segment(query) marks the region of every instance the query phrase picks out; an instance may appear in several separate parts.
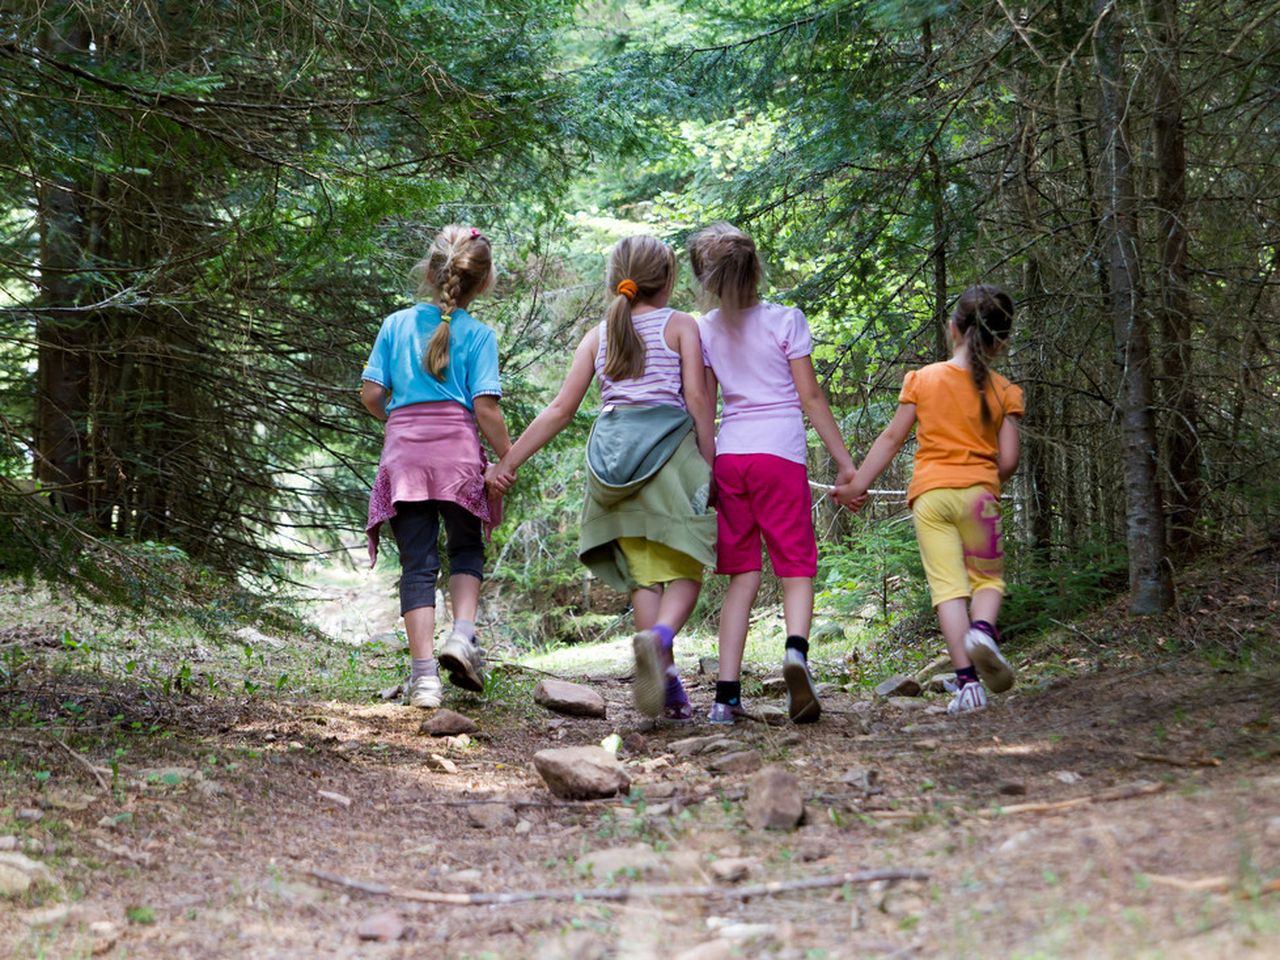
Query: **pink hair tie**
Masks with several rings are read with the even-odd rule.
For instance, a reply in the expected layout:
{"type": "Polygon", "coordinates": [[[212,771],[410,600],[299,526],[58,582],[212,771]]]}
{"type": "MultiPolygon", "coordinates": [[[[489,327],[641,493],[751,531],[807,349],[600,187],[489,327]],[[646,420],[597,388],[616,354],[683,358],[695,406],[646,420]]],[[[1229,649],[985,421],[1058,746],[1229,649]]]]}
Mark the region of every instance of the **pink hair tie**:
{"type": "Polygon", "coordinates": [[[472,239],[479,238],[481,235],[480,231],[476,228],[472,227],[470,230],[470,235],[472,239]]]}

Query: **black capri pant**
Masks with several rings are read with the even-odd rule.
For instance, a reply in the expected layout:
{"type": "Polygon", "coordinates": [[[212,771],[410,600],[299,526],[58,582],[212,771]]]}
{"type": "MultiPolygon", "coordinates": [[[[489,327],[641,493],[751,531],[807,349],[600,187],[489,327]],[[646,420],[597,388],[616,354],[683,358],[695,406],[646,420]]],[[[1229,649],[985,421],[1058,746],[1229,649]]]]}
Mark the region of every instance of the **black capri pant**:
{"type": "Polygon", "coordinates": [[[482,525],[480,519],[457,503],[441,500],[396,502],[396,514],[390,521],[401,559],[402,571],[400,583],[401,615],[420,607],[434,607],[436,585],[440,567],[438,539],[441,520],[444,526],[450,574],[467,574],[482,580],[484,556],[482,525]]]}

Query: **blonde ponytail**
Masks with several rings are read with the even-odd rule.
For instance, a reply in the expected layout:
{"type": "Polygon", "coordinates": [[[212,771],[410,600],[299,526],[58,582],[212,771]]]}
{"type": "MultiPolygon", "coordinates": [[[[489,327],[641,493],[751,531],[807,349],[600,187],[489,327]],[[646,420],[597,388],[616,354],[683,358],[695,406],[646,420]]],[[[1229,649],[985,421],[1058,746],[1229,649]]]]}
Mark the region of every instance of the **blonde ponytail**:
{"type": "Polygon", "coordinates": [[[439,302],[442,320],[428,343],[422,361],[423,369],[442,382],[450,360],[450,335],[452,315],[460,300],[469,299],[490,289],[495,281],[491,248],[487,239],[475,228],[454,224],[444,227],[433,241],[426,257],[415,266],[414,274],[418,279],[418,295],[420,300],[430,299],[432,293],[439,302]]]}
{"type": "Polygon", "coordinates": [[[647,300],[670,291],[674,284],[676,272],[675,254],[668,245],[654,237],[642,235],[624,238],[611,250],[607,270],[606,283],[613,296],[606,313],[606,358],[603,372],[605,377],[614,381],[637,378],[644,374],[646,355],[645,344],[635,329],[632,314],[632,305],[635,300],[647,300]]]}

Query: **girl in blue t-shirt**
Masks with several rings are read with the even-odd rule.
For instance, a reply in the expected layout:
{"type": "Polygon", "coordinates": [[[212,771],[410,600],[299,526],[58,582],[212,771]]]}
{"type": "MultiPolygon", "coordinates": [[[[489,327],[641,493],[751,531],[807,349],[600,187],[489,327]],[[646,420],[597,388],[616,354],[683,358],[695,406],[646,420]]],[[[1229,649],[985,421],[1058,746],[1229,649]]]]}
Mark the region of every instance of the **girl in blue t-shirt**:
{"type": "Polygon", "coordinates": [[[420,302],[385,318],[363,373],[362,403],[375,417],[386,422],[383,452],[371,497],[367,527],[372,561],[376,558],[379,525],[390,520],[401,558],[400,600],[413,663],[405,697],[412,706],[435,709],[443,702],[439,666],[449,671],[451,682],[468,690],[484,689],[482,654],[475,640],[475,619],[483,570],[484,526],[493,527],[500,518],[500,501],[487,499],[484,481],[486,459],[478,437],[481,432],[499,458],[511,445],[501,411],[497,342],[494,332],[470,316],[464,307],[492,287],[494,276],[490,243],[477,229],[451,224],[436,236],[426,257],[417,266],[420,302]],[[443,522],[449,559],[453,627],[437,658],[433,656],[436,582],[440,567],[438,535],[443,522]]]}

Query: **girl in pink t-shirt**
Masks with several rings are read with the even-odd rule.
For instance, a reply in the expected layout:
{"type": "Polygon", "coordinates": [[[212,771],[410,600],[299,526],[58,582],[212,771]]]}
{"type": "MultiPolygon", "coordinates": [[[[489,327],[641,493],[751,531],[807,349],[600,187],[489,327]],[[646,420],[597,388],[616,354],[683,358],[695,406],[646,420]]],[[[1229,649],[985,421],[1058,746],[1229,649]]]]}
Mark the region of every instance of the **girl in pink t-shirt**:
{"type": "Polygon", "coordinates": [[[719,222],[694,235],[689,246],[694,276],[719,305],[699,321],[709,394],[723,398],[713,475],[717,492],[717,572],[731,577],[719,620],[719,673],[710,722],[732,724],[742,713],[739,677],[750,612],[761,582],[761,536],[768,550],[774,571],[782,582],[786,631],[783,671],[788,693],[788,714],[795,723],[810,723],[820,718],[821,706],[807,666],[808,634],[812,616],[817,554],[806,465],[806,415],[838,467],[838,483],[846,483],[857,471],[812,368],[812,338],[802,311],[759,300],[758,291],[762,270],[753,239],[729,224],[719,222]]]}

